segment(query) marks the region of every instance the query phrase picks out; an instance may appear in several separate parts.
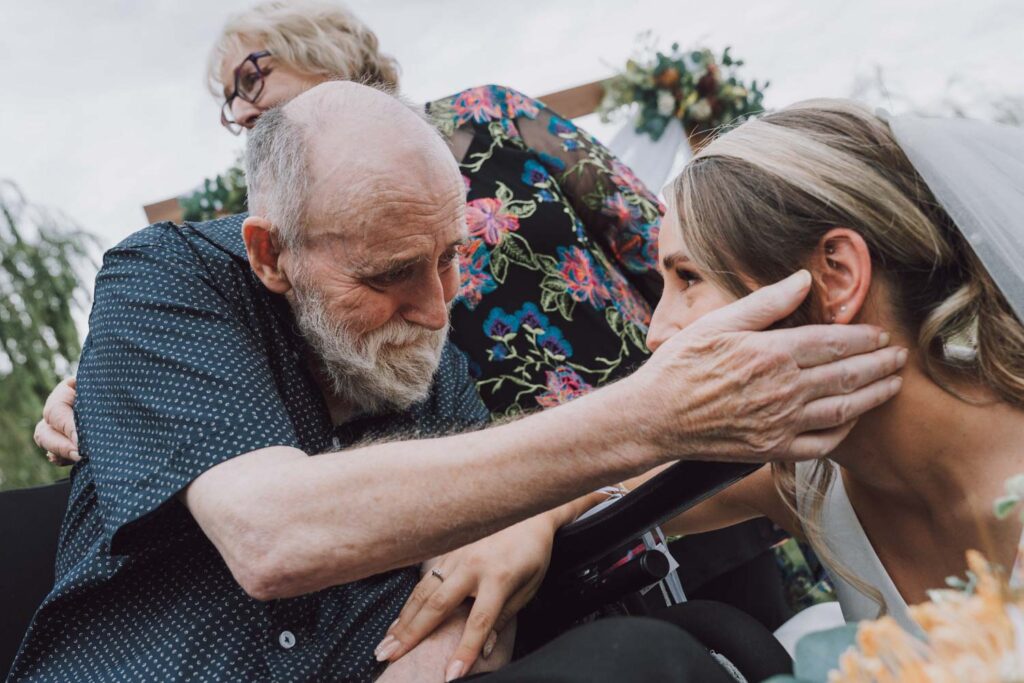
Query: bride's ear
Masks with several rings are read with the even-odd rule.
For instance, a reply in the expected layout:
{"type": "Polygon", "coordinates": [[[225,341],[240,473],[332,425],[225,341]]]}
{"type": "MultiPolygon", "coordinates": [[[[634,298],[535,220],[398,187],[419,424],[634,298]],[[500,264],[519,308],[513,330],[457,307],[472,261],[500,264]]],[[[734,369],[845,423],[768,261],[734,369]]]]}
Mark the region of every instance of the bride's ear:
{"type": "Polygon", "coordinates": [[[847,324],[851,322],[862,309],[871,283],[872,269],[870,253],[866,243],[859,233],[847,228],[837,227],[827,232],[819,241],[811,261],[810,268],[819,292],[825,321],[847,324]]]}

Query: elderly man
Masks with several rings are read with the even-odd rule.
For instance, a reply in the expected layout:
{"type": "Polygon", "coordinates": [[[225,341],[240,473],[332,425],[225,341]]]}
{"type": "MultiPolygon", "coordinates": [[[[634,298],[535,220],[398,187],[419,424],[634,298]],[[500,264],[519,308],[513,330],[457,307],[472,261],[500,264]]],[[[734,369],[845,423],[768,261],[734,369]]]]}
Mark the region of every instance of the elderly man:
{"type": "MultiPolygon", "coordinates": [[[[857,326],[754,333],[795,310],[810,285],[805,273],[765,289],[701,321],[666,343],[636,375],[563,406],[481,431],[487,414],[466,375],[465,360],[446,343],[447,307],[457,288],[456,250],[465,237],[463,184],[449,151],[421,117],[387,94],[350,83],[328,83],[263,116],[249,139],[247,176],[252,214],[194,226],[153,225],[106,253],[79,372],[77,412],[80,454],[59,552],[56,585],[37,614],[11,674],[17,680],[369,680],[381,670],[373,653],[418,579],[418,564],[600,487],[678,458],[763,459],[820,457],[844,436],[851,419],[892,396],[899,383],[881,380],[897,367],[881,330],[857,326]]],[[[683,632],[641,620],[594,627],[581,637],[574,632],[490,679],[531,681],[556,670],[561,680],[679,680],[688,666],[683,632]]]]}

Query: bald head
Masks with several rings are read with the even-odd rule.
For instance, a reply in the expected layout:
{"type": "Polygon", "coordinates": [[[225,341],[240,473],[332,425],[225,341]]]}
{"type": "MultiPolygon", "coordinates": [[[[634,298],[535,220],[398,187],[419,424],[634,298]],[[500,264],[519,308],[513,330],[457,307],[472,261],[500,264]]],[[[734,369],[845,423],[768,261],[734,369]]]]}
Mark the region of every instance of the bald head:
{"type": "Polygon", "coordinates": [[[316,86],[281,107],[262,114],[249,136],[246,164],[250,211],[242,229],[252,269],[271,292],[287,296],[299,329],[317,353],[337,395],[366,410],[385,405],[403,407],[426,396],[446,338],[449,306],[460,287],[459,246],[466,240],[465,189],[457,164],[443,139],[421,114],[389,94],[348,82],[332,82],[316,86]]]}
{"type": "Polygon", "coordinates": [[[306,224],[305,217],[326,216],[350,225],[360,221],[343,220],[350,214],[358,215],[368,202],[377,203],[392,196],[416,191],[436,196],[461,185],[460,173],[448,147],[421,109],[379,89],[347,81],[331,81],[312,88],[276,109],[265,112],[249,135],[246,162],[250,212],[268,217],[287,241],[295,241],[306,224]]]}

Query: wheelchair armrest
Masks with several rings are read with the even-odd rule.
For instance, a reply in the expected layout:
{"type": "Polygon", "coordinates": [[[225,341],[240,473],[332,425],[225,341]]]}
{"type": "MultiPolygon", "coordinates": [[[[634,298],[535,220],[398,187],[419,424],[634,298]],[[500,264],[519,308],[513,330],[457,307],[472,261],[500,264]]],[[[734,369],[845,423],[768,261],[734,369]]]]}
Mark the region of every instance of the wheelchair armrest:
{"type": "Polygon", "coordinates": [[[658,551],[643,551],[621,566],[607,569],[637,546],[643,534],[758,469],[761,465],[683,461],[675,464],[611,504],[562,528],[555,536],[550,566],[534,600],[519,614],[520,624],[516,642],[516,652],[520,655],[532,651],[578,621],[607,606],[620,612],[630,601],[643,603],[637,592],[663,578],[669,571],[668,560],[658,551]]]}
{"type": "Polygon", "coordinates": [[[613,504],[591,515],[563,527],[555,536],[548,580],[557,581],[582,570],[614,550],[641,536],[650,529],[663,523],[758,469],[760,464],[680,461],[635,489],[613,504]]]}

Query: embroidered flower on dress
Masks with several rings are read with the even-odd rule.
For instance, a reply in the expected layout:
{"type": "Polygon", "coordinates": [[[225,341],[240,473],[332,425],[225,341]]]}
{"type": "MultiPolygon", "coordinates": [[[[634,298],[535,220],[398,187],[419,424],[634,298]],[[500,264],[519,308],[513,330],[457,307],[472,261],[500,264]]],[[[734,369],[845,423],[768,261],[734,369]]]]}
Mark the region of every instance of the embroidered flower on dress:
{"type": "Polygon", "coordinates": [[[581,302],[588,302],[596,308],[603,309],[606,302],[610,295],[597,273],[598,267],[589,253],[576,246],[568,247],[559,247],[557,251],[559,258],[558,269],[561,276],[567,285],[567,290],[574,301],[581,302]]]}
{"type": "Polygon", "coordinates": [[[525,162],[524,169],[521,178],[525,184],[537,187],[544,187],[550,182],[551,177],[547,169],[540,163],[531,159],[525,162]]]}
{"type": "Polygon", "coordinates": [[[514,118],[514,117],[525,116],[532,119],[536,117],[540,109],[540,103],[512,89],[494,86],[495,94],[503,94],[506,105],[507,116],[514,118]]]}
{"type": "Polygon", "coordinates": [[[545,152],[539,152],[538,157],[543,164],[549,169],[556,172],[564,171],[566,167],[565,162],[560,158],[545,152]]]}
{"type": "Polygon", "coordinates": [[[546,379],[547,391],[536,396],[537,403],[544,408],[553,407],[579,397],[587,393],[593,388],[588,384],[571,368],[563,365],[557,367],[552,371],[546,371],[546,379]]]}
{"type": "Polygon", "coordinates": [[[497,288],[497,284],[489,272],[490,252],[481,239],[472,239],[459,254],[460,284],[458,298],[468,309],[474,310],[484,296],[497,288]]]}
{"type": "Polygon", "coordinates": [[[496,245],[500,243],[503,236],[506,232],[519,230],[519,217],[505,211],[501,200],[494,198],[481,198],[467,202],[466,217],[470,235],[482,238],[489,245],[496,245]]]}
{"type": "Polygon", "coordinates": [[[572,356],[573,352],[573,347],[564,337],[562,332],[557,328],[551,328],[551,330],[539,336],[537,342],[539,347],[554,356],[564,359],[572,356]]]}
{"type": "Polygon", "coordinates": [[[621,192],[617,192],[613,194],[605,197],[601,211],[605,215],[613,217],[622,228],[627,228],[636,224],[641,216],[641,211],[639,207],[634,204],[629,203],[621,192]]]}
{"type": "Polygon", "coordinates": [[[501,361],[506,359],[509,355],[509,348],[503,343],[497,343],[489,351],[489,360],[494,361],[501,361]]]}
{"type": "Polygon", "coordinates": [[[659,228],[659,223],[655,222],[631,226],[631,230],[614,235],[610,245],[614,256],[616,260],[631,271],[641,273],[649,272],[657,268],[657,235],[659,228]]]}
{"type": "Polygon", "coordinates": [[[610,294],[610,301],[625,319],[637,326],[646,332],[649,326],[652,312],[650,306],[626,280],[622,275],[617,272],[601,271],[608,279],[607,287],[610,294]]]}
{"type": "Polygon", "coordinates": [[[519,322],[515,316],[508,314],[500,307],[496,307],[489,314],[484,323],[483,328],[486,335],[493,339],[507,340],[515,336],[519,326],[519,322]]]}
{"type": "Polygon", "coordinates": [[[553,329],[557,331],[557,328],[552,328],[548,316],[541,312],[537,305],[531,302],[527,302],[516,312],[515,316],[518,325],[536,332],[543,332],[549,329],[553,329]]]}
{"type": "Polygon", "coordinates": [[[457,126],[469,121],[484,123],[490,120],[503,118],[500,103],[495,100],[492,87],[486,86],[481,86],[461,92],[455,97],[452,103],[457,126]]]}
{"type": "Polygon", "coordinates": [[[548,126],[548,131],[555,135],[562,136],[575,134],[578,129],[576,126],[569,121],[556,115],[552,114],[548,126]]]}
{"type": "Polygon", "coordinates": [[[613,156],[610,164],[611,182],[620,187],[631,191],[649,201],[657,202],[658,201],[647,187],[635,174],[632,169],[613,156]]]}

